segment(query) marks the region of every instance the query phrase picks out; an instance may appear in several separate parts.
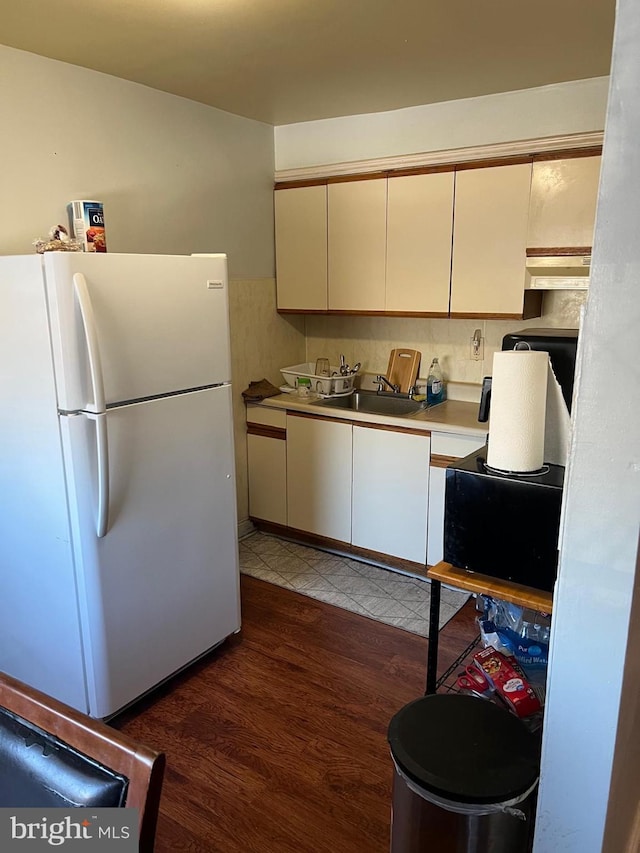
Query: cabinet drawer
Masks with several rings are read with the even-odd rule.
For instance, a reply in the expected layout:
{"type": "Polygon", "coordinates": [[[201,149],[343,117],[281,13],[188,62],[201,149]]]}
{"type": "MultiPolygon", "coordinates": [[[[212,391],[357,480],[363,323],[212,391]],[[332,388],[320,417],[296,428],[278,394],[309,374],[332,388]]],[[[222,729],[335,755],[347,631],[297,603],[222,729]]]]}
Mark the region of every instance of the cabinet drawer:
{"type": "Polygon", "coordinates": [[[268,408],[256,405],[248,404],[246,416],[247,423],[257,424],[279,428],[286,429],[286,410],[282,409],[268,408]]]}
{"type": "Polygon", "coordinates": [[[431,451],[432,455],[449,456],[458,458],[462,458],[482,447],[485,443],[485,438],[451,433],[437,432],[432,432],[431,445],[431,451]]]}

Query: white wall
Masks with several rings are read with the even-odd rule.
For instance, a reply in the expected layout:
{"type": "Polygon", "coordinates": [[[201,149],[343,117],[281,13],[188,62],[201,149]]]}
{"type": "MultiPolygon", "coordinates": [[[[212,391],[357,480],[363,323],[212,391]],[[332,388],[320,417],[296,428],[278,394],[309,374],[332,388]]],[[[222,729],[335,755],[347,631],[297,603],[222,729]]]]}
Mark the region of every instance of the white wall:
{"type": "Polygon", "coordinates": [[[114,77],[0,45],[0,160],[1,166],[0,254],[29,253],[36,237],[45,236],[51,225],[67,223],[65,205],[72,198],[88,198],[104,201],[108,251],[188,254],[193,252],[224,251],[229,255],[230,276],[237,278],[265,278],[274,276],[272,194],[274,161],[273,127],[114,77]]]}
{"type": "MultiPolygon", "coordinates": [[[[630,772],[625,738],[634,715],[638,680],[630,677],[630,696],[622,694],[626,650],[631,659],[638,649],[628,646],[640,522],[640,399],[638,393],[640,374],[636,337],[640,324],[638,285],[640,278],[640,150],[640,7],[635,0],[618,0],[612,71],[590,288],[580,347],[574,411],[574,431],[565,488],[564,532],[561,537],[560,564],[555,597],[535,853],[601,853],[620,711],[627,703],[631,714],[621,728],[616,758],[630,772]]],[[[638,792],[638,768],[635,764],[633,787],[638,792]]],[[[629,676],[637,667],[628,666],[629,676]]]]}
{"type": "Polygon", "coordinates": [[[280,319],[275,312],[273,221],[274,140],[271,126],[96,72],[0,45],[0,254],[31,253],[33,239],[45,236],[52,224],[67,224],[66,202],[75,198],[93,198],[104,202],[107,243],[110,252],[189,254],[193,252],[222,251],[229,255],[232,368],[234,396],[238,515],[240,523],[248,516],[245,423],[241,393],[250,380],[266,377],[281,382],[278,368],[304,361],[304,339],[299,320],[280,319]],[[247,300],[258,310],[247,310],[247,300]]]}
{"type": "Polygon", "coordinates": [[[504,142],[603,130],[606,109],[608,78],[602,77],[526,90],[421,106],[380,113],[351,116],[275,127],[276,170],[300,168],[307,166],[363,160],[504,142]]]}

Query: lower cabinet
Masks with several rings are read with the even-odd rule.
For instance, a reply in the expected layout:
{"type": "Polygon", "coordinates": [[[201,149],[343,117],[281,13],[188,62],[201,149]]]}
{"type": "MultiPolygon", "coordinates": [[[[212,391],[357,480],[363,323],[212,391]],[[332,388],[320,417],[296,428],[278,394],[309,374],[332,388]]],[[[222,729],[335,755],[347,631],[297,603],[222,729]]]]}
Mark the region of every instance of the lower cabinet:
{"type": "Polygon", "coordinates": [[[435,456],[434,463],[430,466],[428,525],[429,534],[426,558],[427,565],[434,565],[443,559],[444,506],[445,500],[445,485],[446,475],[445,470],[447,462],[441,464],[435,456]]]}
{"type": "Polygon", "coordinates": [[[247,448],[249,503],[249,513],[250,517],[282,525],[287,525],[286,440],[286,412],[249,405],[247,412],[247,448]]]}
{"type": "Polygon", "coordinates": [[[443,559],[444,504],[447,464],[484,446],[484,438],[443,432],[428,433],[407,427],[394,428],[250,405],[247,412],[249,506],[250,518],[309,533],[382,555],[423,565],[434,565],[443,559]]]}
{"type": "Polygon", "coordinates": [[[446,467],[456,459],[462,458],[482,447],[485,443],[483,439],[449,433],[433,433],[432,438],[429,484],[427,565],[435,565],[443,559],[444,516],[446,475],[446,467]]]}
{"type": "Polygon", "coordinates": [[[353,425],[353,438],[352,545],[425,565],[427,551],[427,530],[429,487],[430,433],[412,433],[407,430],[392,430],[382,427],[353,425]]]}
{"type": "Polygon", "coordinates": [[[287,523],[289,527],[348,543],[351,539],[351,499],[352,425],[347,422],[295,413],[287,413],[287,523]]]}

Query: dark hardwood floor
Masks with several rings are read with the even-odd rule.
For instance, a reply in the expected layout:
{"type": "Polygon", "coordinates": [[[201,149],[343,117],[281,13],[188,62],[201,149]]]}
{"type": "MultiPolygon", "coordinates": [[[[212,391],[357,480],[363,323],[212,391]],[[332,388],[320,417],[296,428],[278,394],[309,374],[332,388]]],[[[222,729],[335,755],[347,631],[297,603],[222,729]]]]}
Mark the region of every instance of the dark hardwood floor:
{"type": "MultiPolygon", "coordinates": [[[[155,853],[183,850],[231,853],[387,853],[389,845],[392,764],[385,736],[391,715],[424,692],[427,640],[406,632],[249,577],[242,576],[243,632],[112,722],[135,739],[165,752],[167,759],[155,853]]],[[[472,600],[441,630],[439,664],[444,670],[476,633],[472,600]]]]}

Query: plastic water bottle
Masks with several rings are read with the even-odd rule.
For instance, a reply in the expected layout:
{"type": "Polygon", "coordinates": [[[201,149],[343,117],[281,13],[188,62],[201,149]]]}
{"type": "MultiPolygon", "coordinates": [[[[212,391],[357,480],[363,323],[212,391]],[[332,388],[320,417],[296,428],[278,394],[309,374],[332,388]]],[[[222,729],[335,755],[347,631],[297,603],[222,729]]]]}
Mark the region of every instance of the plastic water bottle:
{"type": "Polygon", "coordinates": [[[427,405],[434,405],[443,402],[444,398],[444,384],[442,371],[438,362],[438,358],[436,356],[432,361],[429,370],[427,382],[427,405]]]}

